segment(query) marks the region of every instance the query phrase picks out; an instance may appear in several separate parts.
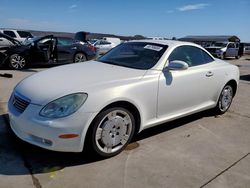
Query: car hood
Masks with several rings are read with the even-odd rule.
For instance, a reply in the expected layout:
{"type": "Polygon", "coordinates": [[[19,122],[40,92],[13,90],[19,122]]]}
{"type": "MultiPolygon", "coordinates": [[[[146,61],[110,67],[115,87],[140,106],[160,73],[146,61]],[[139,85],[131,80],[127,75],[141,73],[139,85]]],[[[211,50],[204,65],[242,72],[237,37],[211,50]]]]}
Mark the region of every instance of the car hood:
{"type": "Polygon", "coordinates": [[[145,74],[146,70],[141,70],[129,68],[107,64],[95,61],[89,61],[89,62],[60,66],[36,73],[20,82],[16,87],[15,90],[19,95],[24,97],[30,99],[32,104],[44,105],[51,101],[63,96],[73,93],[82,92],[89,92],[96,91],[101,88],[105,86],[110,87],[121,84],[127,83],[132,81],[139,80],[145,74]]]}

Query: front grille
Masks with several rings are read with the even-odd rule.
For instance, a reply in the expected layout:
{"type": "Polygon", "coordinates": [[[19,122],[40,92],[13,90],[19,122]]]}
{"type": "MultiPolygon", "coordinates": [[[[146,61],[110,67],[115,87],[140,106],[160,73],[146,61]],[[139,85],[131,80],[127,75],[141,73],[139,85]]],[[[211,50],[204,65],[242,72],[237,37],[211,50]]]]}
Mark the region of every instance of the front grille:
{"type": "Polygon", "coordinates": [[[30,103],[30,102],[16,95],[14,95],[13,98],[12,103],[16,110],[21,113],[25,111],[25,110],[28,106],[30,103]]]}

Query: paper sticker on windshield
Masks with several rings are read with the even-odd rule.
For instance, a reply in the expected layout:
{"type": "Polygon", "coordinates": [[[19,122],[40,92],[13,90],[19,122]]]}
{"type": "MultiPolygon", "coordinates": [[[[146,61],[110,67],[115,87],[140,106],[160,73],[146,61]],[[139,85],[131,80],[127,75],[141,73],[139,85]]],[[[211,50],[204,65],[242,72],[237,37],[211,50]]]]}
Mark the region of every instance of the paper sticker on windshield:
{"type": "Polygon", "coordinates": [[[155,51],[159,51],[162,50],[163,47],[152,45],[147,45],[143,48],[153,50],[155,51]]]}

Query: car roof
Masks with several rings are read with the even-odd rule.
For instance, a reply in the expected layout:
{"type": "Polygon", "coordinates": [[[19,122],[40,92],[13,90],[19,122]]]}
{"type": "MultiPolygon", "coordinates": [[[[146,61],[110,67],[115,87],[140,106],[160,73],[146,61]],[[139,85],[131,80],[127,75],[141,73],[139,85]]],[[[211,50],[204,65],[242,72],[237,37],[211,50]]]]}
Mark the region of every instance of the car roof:
{"type": "Polygon", "coordinates": [[[181,45],[190,45],[200,47],[200,46],[194,43],[181,41],[173,40],[154,40],[147,39],[143,40],[133,40],[128,42],[142,42],[153,43],[157,44],[166,45],[170,47],[181,45]]]}

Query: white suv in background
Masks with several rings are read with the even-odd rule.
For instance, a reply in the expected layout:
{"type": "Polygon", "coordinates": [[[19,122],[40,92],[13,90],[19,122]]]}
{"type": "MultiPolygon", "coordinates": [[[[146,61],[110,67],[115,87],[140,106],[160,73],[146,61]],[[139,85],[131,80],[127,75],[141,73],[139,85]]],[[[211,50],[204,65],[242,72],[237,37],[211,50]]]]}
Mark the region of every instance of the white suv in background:
{"type": "Polygon", "coordinates": [[[222,59],[224,59],[228,57],[235,57],[237,60],[239,57],[239,43],[231,42],[217,42],[212,46],[206,47],[206,51],[207,49],[213,56],[218,57],[222,59]]]}
{"type": "MultiPolygon", "coordinates": [[[[0,29],[0,32],[5,34],[21,42],[22,42],[28,38],[33,38],[32,34],[29,32],[21,30],[7,29],[0,29]]],[[[0,38],[0,46],[10,46],[12,45],[9,41],[4,38],[0,38]]]]}

